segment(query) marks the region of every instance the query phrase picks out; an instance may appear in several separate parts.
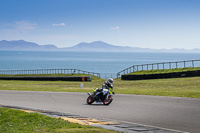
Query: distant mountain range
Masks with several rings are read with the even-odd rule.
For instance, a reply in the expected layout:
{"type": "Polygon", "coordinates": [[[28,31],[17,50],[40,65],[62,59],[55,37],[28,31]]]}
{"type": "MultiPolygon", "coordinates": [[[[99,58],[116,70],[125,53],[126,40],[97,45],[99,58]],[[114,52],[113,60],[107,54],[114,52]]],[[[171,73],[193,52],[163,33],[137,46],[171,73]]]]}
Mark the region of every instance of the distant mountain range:
{"type": "Polygon", "coordinates": [[[71,47],[59,48],[54,45],[49,45],[51,44],[45,45],[41,45],[31,42],[27,42],[23,40],[11,41],[2,40],[1,42],[0,40],[0,50],[4,50],[23,51],[81,51],[100,52],[164,52],[183,53],[200,53],[200,49],[190,49],[192,50],[181,49],[175,48],[177,49],[157,49],[145,48],[135,47],[121,46],[117,46],[106,43],[101,41],[97,41],[89,43],[83,42],[71,47]]]}
{"type": "Polygon", "coordinates": [[[2,40],[1,42],[0,40],[0,50],[15,50],[19,51],[38,50],[42,51],[43,50],[56,50],[57,48],[56,46],[52,45],[39,45],[35,43],[31,42],[27,42],[23,40],[11,41],[2,40]]]}

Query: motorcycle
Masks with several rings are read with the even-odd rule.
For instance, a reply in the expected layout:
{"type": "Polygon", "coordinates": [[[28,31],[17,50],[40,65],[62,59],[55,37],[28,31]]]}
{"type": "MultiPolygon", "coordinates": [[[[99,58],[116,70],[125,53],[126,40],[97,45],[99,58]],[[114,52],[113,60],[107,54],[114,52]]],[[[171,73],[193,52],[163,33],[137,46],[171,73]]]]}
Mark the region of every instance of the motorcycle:
{"type": "Polygon", "coordinates": [[[93,94],[92,95],[89,91],[88,94],[89,96],[88,97],[86,101],[87,101],[87,104],[92,104],[94,102],[99,103],[103,103],[105,105],[109,105],[113,100],[113,94],[115,94],[111,88],[109,90],[107,89],[103,89],[100,91],[97,87],[96,89],[92,89],[94,90],[93,94]],[[94,94],[94,92],[97,90],[96,94],[94,94]]]}

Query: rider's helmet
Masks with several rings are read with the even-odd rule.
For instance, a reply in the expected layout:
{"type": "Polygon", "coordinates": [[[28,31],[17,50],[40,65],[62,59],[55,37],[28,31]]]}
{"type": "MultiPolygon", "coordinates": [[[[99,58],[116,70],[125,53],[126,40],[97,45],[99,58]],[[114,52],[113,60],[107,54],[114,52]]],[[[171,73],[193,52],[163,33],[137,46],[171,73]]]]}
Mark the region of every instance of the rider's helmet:
{"type": "Polygon", "coordinates": [[[109,86],[110,87],[114,86],[112,85],[113,83],[113,80],[114,79],[110,78],[107,80],[107,83],[109,86]]]}

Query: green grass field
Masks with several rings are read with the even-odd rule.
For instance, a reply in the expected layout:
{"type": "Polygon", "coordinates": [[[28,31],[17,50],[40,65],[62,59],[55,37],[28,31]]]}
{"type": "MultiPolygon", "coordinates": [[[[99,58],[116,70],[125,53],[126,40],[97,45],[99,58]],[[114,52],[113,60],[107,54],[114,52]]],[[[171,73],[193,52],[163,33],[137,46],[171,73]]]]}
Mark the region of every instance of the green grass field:
{"type": "Polygon", "coordinates": [[[55,77],[70,76],[91,76],[92,80],[102,80],[98,77],[93,75],[83,74],[25,74],[27,75],[22,74],[10,75],[0,74],[0,77],[20,77],[29,76],[27,77],[31,76],[36,77],[34,76],[39,77],[53,77],[51,76],[55,77]]]}
{"type": "MultiPolygon", "coordinates": [[[[130,81],[126,81],[118,79],[114,79],[114,89],[115,93],[126,94],[147,95],[168,96],[177,97],[181,97],[200,98],[200,77],[191,77],[189,78],[182,78],[160,79],[144,80],[130,81]]],[[[90,91],[90,92],[95,88],[100,88],[101,86],[105,80],[92,75],[82,74],[73,74],[75,75],[69,74],[39,74],[41,75],[35,74],[36,75],[31,74],[33,75],[0,75],[1,76],[91,76],[92,78],[92,82],[82,82],[60,81],[31,81],[9,80],[0,80],[0,90],[9,90],[32,91],[48,91],[69,92],[86,92],[90,91]],[[82,83],[84,84],[84,88],[80,89],[80,85],[82,83]]],[[[161,73],[178,72],[187,71],[200,70],[200,68],[194,68],[191,67],[187,68],[169,69],[159,70],[139,71],[131,74],[144,74],[161,73]]]]}
{"type": "Polygon", "coordinates": [[[114,131],[110,131],[105,129],[88,126],[83,126],[78,124],[70,123],[61,119],[53,118],[37,113],[27,113],[22,111],[4,108],[0,108],[0,133],[61,133],[62,132],[71,133],[117,133],[114,131]]]}
{"type": "MultiPolygon", "coordinates": [[[[167,96],[178,97],[185,97],[196,98],[200,98],[200,77],[192,77],[188,78],[180,78],[164,79],[142,80],[133,81],[129,81],[119,80],[121,79],[114,80],[114,89],[115,93],[119,94],[126,94],[147,95],[167,96]]],[[[100,88],[102,84],[102,83],[107,80],[100,79],[96,79],[98,80],[94,80],[91,82],[79,82],[61,81],[31,81],[9,80],[0,80],[0,90],[11,90],[30,91],[47,91],[68,92],[88,92],[88,91],[92,92],[93,88],[100,88]],[[85,84],[83,89],[79,88],[81,83],[85,84]]]]}
{"type": "Polygon", "coordinates": [[[138,71],[127,74],[128,75],[137,75],[148,74],[152,74],[167,73],[180,72],[189,71],[200,70],[200,67],[193,67],[195,68],[191,67],[186,67],[188,68],[180,68],[168,69],[164,69],[152,70],[148,70],[138,71]]]}

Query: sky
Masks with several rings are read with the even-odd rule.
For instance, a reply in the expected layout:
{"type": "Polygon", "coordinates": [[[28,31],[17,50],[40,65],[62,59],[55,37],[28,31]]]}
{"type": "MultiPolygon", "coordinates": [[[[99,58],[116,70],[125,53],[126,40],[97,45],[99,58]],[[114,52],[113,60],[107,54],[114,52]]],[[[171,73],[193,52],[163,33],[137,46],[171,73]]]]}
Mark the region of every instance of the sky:
{"type": "Polygon", "coordinates": [[[146,48],[153,48],[157,49],[164,48],[170,49],[175,48],[182,48],[187,49],[200,48],[200,0],[0,0],[0,40],[23,40],[37,43],[41,45],[50,44],[56,45],[58,47],[70,47],[82,42],[102,41],[113,45],[122,46],[126,46],[146,48]]]}

